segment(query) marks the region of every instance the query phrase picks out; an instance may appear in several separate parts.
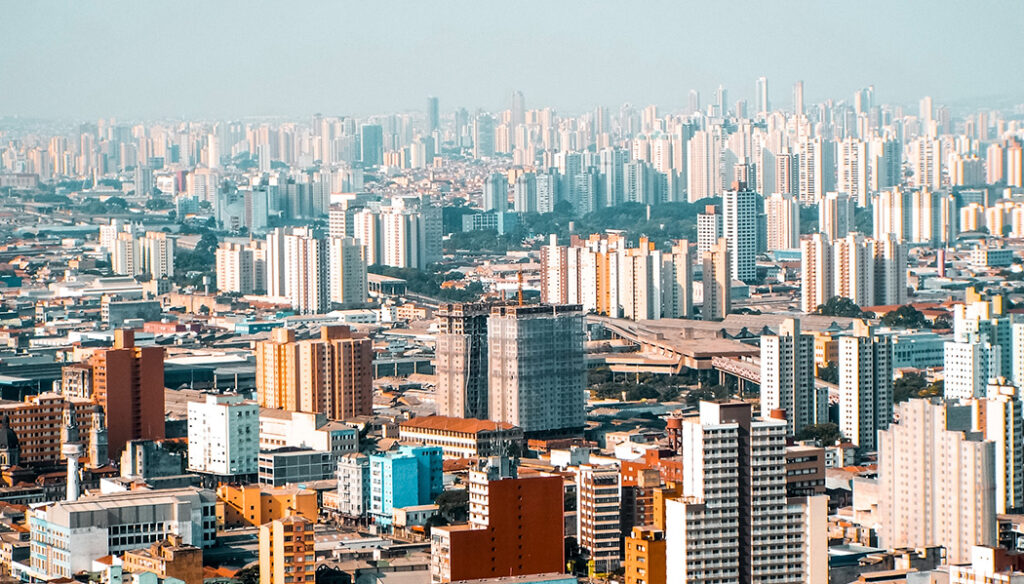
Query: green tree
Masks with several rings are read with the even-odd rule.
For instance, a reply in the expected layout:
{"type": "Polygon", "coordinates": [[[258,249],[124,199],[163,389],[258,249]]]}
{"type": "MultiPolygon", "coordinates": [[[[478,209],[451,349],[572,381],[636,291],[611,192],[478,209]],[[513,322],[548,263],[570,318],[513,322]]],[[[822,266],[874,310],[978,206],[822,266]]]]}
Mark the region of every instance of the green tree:
{"type": "Polygon", "coordinates": [[[452,489],[454,490],[444,491],[436,497],[434,503],[438,505],[438,514],[447,520],[452,521],[463,521],[468,518],[469,508],[469,495],[467,490],[463,489],[452,489]]]}
{"type": "Polygon", "coordinates": [[[904,328],[930,328],[930,324],[924,314],[909,304],[901,306],[895,310],[889,312],[882,317],[880,323],[886,326],[904,328]]]}
{"type": "Polygon", "coordinates": [[[825,304],[819,305],[814,312],[814,314],[826,316],[858,318],[863,318],[868,317],[869,313],[864,313],[859,306],[850,299],[845,297],[835,296],[828,300],[825,304]]]}
{"type": "Polygon", "coordinates": [[[241,569],[235,574],[235,578],[242,584],[258,584],[260,580],[259,564],[254,564],[241,569]]]}
{"type": "Polygon", "coordinates": [[[797,440],[816,440],[823,446],[830,446],[835,444],[840,441],[843,437],[837,425],[833,423],[824,423],[822,424],[815,424],[804,426],[796,436],[797,440]]]}
{"type": "Polygon", "coordinates": [[[903,375],[895,381],[894,386],[893,398],[895,403],[906,401],[912,398],[921,397],[921,392],[928,387],[927,381],[922,374],[909,373],[903,375]]]}
{"type": "Polygon", "coordinates": [[[829,383],[838,384],[839,381],[838,376],[838,367],[834,364],[827,365],[829,366],[818,367],[816,377],[829,383]]]}

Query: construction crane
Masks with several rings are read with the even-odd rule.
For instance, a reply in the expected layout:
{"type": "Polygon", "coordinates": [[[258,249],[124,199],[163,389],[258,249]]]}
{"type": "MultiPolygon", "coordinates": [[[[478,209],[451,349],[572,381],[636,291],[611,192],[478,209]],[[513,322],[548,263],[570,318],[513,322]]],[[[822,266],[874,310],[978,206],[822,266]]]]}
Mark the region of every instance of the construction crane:
{"type": "Polygon", "coordinates": [[[523,275],[522,268],[519,268],[517,279],[518,283],[518,293],[517,291],[518,306],[524,306],[523,297],[523,275]]]}

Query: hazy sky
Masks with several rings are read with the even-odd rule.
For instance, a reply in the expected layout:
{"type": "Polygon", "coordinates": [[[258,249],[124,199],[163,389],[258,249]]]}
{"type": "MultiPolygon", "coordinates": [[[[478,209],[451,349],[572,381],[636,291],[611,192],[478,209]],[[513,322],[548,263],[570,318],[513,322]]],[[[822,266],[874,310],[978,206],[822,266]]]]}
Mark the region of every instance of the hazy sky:
{"type": "Polygon", "coordinates": [[[959,0],[743,1],[516,1],[112,0],[27,1],[0,0],[0,117],[12,115],[73,118],[234,117],[273,115],[353,115],[422,109],[426,94],[438,95],[443,112],[456,107],[507,108],[511,89],[523,90],[528,108],[547,104],[564,111],[581,111],[597,105],[657,104],[668,110],[685,106],[689,89],[697,88],[707,104],[719,82],[729,90],[729,101],[753,97],[755,78],[766,74],[773,103],[790,104],[792,82],[803,78],[807,103],[823,98],[849,99],[855,89],[874,83],[879,101],[912,103],[930,93],[938,102],[992,96],[1016,99],[1024,93],[1024,74],[1018,64],[1024,21],[1024,2],[959,0]]]}

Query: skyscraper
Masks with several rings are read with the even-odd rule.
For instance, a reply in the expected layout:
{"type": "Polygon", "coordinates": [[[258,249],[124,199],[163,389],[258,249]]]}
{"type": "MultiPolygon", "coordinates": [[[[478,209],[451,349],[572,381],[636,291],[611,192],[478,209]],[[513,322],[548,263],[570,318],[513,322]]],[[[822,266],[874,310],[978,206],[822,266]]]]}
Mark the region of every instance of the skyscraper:
{"type": "Polygon", "coordinates": [[[763,411],[784,410],[788,435],[797,435],[805,426],[827,422],[828,396],[824,387],[820,391],[815,387],[814,335],[801,333],[799,320],[787,319],[780,325],[778,334],[761,336],[761,391],[763,411]]]}
{"type": "Polygon", "coordinates": [[[845,193],[828,192],[819,202],[819,231],[827,236],[830,241],[846,237],[849,232],[855,228],[855,200],[845,193]]]}
{"type": "Polygon", "coordinates": [[[481,113],[474,118],[472,130],[473,154],[474,158],[481,158],[493,156],[495,152],[495,140],[494,119],[489,114],[481,113]]]}
{"type": "Polygon", "coordinates": [[[330,299],[332,303],[347,305],[359,304],[367,301],[368,295],[368,287],[366,265],[364,254],[364,247],[359,240],[352,237],[329,237],[327,242],[329,261],[330,287],[330,299]]]}
{"type": "Polygon", "coordinates": [[[972,545],[996,545],[996,522],[994,445],[972,431],[970,406],[960,406],[929,399],[912,399],[900,404],[897,411],[899,422],[879,433],[878,462],[880,544],[888,548],[939,545],[945,547],[947,563],[957,564],[969,561],[972,545]]]}
{"type": "Polygon", "coordinates": [[[767,251],[799,249],[800,224],[799,215],[799,204],[794,196],[786,194],[776,193],[764,199],[764,210],[766,221],[767,251]]]}
{"type": "Polygon", "coordinates": [[[762,76],[756,82],[756,100],[757,113],[764,115],[767,115],[770,111],[770,107],[768,93],[768,81],[766,77],[762,76]]]}
{"type": "Polygon", "coordinates": [[[488,395],[490,420],[511,423],[522,428],[527,435],[537,435],[572,432],[582,429],[585,422],[585,364],[583,358],[583,316],[579,305],[545,305],[511,306],[498,305],[492,308],[487,322],[489,374],[488,395]]]}
{"type": "Polygon", "coordinates": [[[840,337],[839,386],[840,401],[839,405],[840,429],[842,435],[863,450],[870,451],[877,449],[878,432],[888,428],[893,418],[893,342],[891,336],[878,334],[864,321],[855,321],[852,335],[840,337]]]}
{"type": "Polygon", "coordinates": [[[428,96],[426,106],[427,132],[432,133],[440,129],[439,98],[432,96],[428,96]]]}
{"type": "Polygon", "coordinates": [[[799,117],[804,115],[804,90],[803,81],[798,81],[794,84],[793,95],[794,113],[799,117]]]}
{"type": "Polygon", "coordinates": [[[690,318],[694,317],[693,304],[693,285],[694,255],[689,241],[685,239],[676,240],[670,252],[663,254],[662,316],[666,318],[690,318]]]}
{"type": "Polygon", "coordinates": [[[291,233],[284,236],[284,263],[287,295],[294,309],[303,314],[320,314],[328,311],[330,298],[329,273],[328,269],[329,261],[327,243],[322,233],[310,228],[295,228],[291,233]]]}
{"type": "Polygon", "coordinates": [[[255,347],[256,367],[255,383],[257,391],[257,401],[260,407],[293,411],[299,411],[299,395],[300,373],[297,348],[294,330],[281,327],[271,331],[270,338],[256,343],[255,347]]]}
{"type": "Polygon", "coordinates": [[[360,127],[360,160],[364,166],[368,167],[381,165],[383,161],[383,151],[384,147],[383,132],[382,126],[375,124],[365,124],[360,127]]]}
{"type": "Polygon", "coordinates": [[[731,312],[731,286],[730,251],[728,241],[722,237],[714,247],[702,254],[703,282],[703,302],[701,315],[703,320],[722,320],[731,312]]]}
{"type": "Polygon", "coordinates": [[[698,214],[697,221],[697,249],[698,253],[702,254],[712,249],[724,235],[723,224],[723,216],[716,205],[706,205],[704,213],[698,214]]]}
{"type": "Polygon", "coordinates": [[[834,290],[833,252],[831,243],[825,235],[818,233],[800,241],[801,257],[801,278],[802,282],[801,305],[801,311],[807,313],[814,312],[818,306],[824,304],[835,295],[834,290]]]}
{"type": "Polygon", "coordinates": [[[758,214],[762,204],[759,195],[742,183],[734,183],[732,189],[724,193],[722,198],[723,236],[730,245],[731,278],[751,284],[756,281],[756,265],[758,214]]]}
{"type": "Polygon", "coordinates": [[[132,330],[119,329],[114,332],[114,342],[112,348],[95,351],[90,361],[93,371],[93,390],[96,401],[102,406],[108,425],[108,441],[109,457],[117,459],[128,441],[139,439],[159,440],[164,438],[164,388],[163,384],[164,360],[164,349],[160,347],[136,347],[132,330]]]}
{"type": "Polygon", "coordinates": [[[491,306],[483,303],[468,304],[441,304],[437,312],[438,326],[435,351],[437,384],[436,388],[438,415],[466,418],[488,419],[488,395],[488,335],[487,326],[491,306]]]}
{"type": "Polygon", "coordinates": [[[497,171],[488,175],[483,184],[482,206],[485,211],[507,212],[508,204],[508,181],[506,175],[497,171]]]}
{"type": "Polygon", "coordinates": [[[668,550],[667,582],[707,583],[727,583],[824,582],[827,578],[827,499],[823,496],[788,499],[786,492],[786,422],[775,419],[753,419],[750,403],[730,402],[700,402],[700,415],[682,419],[681,450],[685,459],[680,497],[665,500],[666,546],[668,550]]]}

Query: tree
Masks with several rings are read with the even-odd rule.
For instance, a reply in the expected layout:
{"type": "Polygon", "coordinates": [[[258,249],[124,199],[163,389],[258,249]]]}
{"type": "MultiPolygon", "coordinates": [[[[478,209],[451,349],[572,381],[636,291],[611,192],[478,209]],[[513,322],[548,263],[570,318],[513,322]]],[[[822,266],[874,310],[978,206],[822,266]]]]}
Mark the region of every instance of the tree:
{"type": "Polygon", "coordinates": [[[882,317],[880,321],[883,325],[891,327],[908,328],[929,328],[930,324],[924,314],[909,304],[901,306],[895,310],[889,312],[882,317]]]}
{"type": "Polygon", "coordinates": [[[899,403],[920,396],[921,391],[927,387],[927,382],[922,374],[907,373],[903,375],[895,381],[894,386],[893,398],[895,403],[899,403]]]}
{"type": "Polygon", "coordinates": [[[260,580],[259,564],[254,564],[241,569],[235,575],[235,579],[239,581],[242,584],[258,584],[260,580]]]}
{"type": "Polygon", "coordinates": [[[847,297],[834,296],[825,303],[817,307],[813,314],[826,316],[856,318],[866,318],[869,313],[864,313],[857,304],[847,297]]]}
{"type": "Polygon", "coordinates": [[[834,363],[829,365],[818,368],[816,377],[829,383],[838,384],[839,381],[838,376],[838,368],[834,363]]]}
{"type": "Polygon", "coordinates": [[[840,441],[843,437],[837,425],[833,423],[825,423],[821,424],[815,424],[804,426],[796,436],[797,440],[816,440],[823,446],[831,446],[840,441]]]}
{"type": "Polygon", "coordinates": [[[106,199],[105,204],[109,207],[116,207],[122,209],[126,209],[128,205],[127,202],[124,198],[117,196],[113,196],[106,199]]]}
{"type": "Polygon", "coordinates": [[[428,538],[431,534],[432,528],[436,526],[444,526],[449,525],[449,521],[443,516],[438,514],[434,514],[427,519],[424,525],[425,534],[428,538]]]}
{"type": "Polygon", "coordinates": [[[468,517],[469,505],[469,495],[467,490],[463,489],[457,489],[443,492],[436,497],[434,502],[439,506],[438,513],[447,520],[456,521],[463,521],[468,517]]]}

